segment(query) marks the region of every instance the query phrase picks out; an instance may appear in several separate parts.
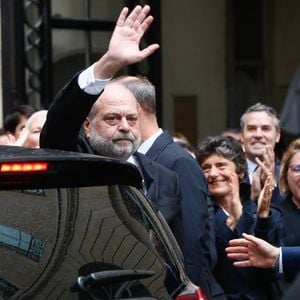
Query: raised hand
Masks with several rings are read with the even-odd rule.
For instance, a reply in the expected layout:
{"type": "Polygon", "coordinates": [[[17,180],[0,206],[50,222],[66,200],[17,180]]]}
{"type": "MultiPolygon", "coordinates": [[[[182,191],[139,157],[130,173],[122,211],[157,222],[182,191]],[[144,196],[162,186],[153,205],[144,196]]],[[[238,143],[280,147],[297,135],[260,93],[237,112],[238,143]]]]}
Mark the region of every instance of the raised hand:
{"type": "Polygon", "coordinates": [[[227,203],[227,207],[229,215],[226,221],[226,225],[232,230],[235,228],[242,214],[242,205],[239,192],[239,188],[240,184],[238,175],[235,173],[230,177],[229,184],[230,185],[232,192],[232,196],[230,202],[231,203],[227,203]]]}
{"type": "Polygon", "coordinates": [[[264,186],[260,193],[258,200],[257,214],[260,216],[258,217],[267,218],[269,215],[269,211],[272,195],[274,188],[274,182],[273,175],[270,171],[264,183],[264,186]]]}
{"type": "Polygon", "coordinates": [[[262,162],[258,157],[255,158],[256,162],[258,165],[258,167],[253,174],[252,180],[251,191],[251,199],[254,201],[258,198],[267,179],[268,177],[268,184],[274,186],[272,187],[276,187],[275,170],[275,154],[272,148],[268,145],[263,155],[264,159],[262,162]]]}
{"type": "MultiPolygon", "coordinates": [[[[268,176],[268,175],[270,171],[273,175],[275,181],[275,153],[273,148],[271,145],[267,145],[265,150],[263,153],[263,160],[264,172],[261,173],[261,179],[262,183],[264,183],[268,176]]],[[[256,161],[259,160],[257,157],[256,161]]],[[[260,164],[259,164],[260,166],[262,165],[260,164]]]]}
{"type": "Polygon", "coordinates": [[[153,53],[160,46],[157,44],[152,44],[140,50],[140,43],[143,36],[146,31],[150,26],[154,18],[150,14],[149,16],[150,8],[147,4],[143,7],[137,5],[130,13],[127,7],[123,8],[116,23],[116,25],[111,38],[107,52],[100,59],[95,65],[94,71],[95,73],[95,78],[105,79],[114,76],[117,71],[123,67],[130,64],[136,63],[141,61],[153,53]]]}
{"type": "Polygon", "coordinates": [[[251,193],[251,198],[254,202],[255,201],[257,200],[262,189],[261,177],[262,169],[261,167],[258,167],[254,172],[252,176],[251,193]]]}

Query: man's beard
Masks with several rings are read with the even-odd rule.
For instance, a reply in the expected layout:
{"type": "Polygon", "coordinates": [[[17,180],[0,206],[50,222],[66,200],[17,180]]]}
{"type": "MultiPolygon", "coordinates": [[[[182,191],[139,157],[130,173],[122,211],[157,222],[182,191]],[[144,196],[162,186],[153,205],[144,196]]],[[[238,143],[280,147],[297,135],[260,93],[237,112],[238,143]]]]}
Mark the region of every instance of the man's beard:
{"type": "Polygon", "coordinates": [[[92,148],[95,153],[99,155],[127,160],[137,149],[140,145],[141,139],[140,134],[136,139],[131,132],[125,133],[118,132],[109,140],[99,135],[95,130],[91,130],[90,135],[89,141],[92,148]],[[122,140],[127,139],[126,145],[118,145],[118,140],[122,140]]]}

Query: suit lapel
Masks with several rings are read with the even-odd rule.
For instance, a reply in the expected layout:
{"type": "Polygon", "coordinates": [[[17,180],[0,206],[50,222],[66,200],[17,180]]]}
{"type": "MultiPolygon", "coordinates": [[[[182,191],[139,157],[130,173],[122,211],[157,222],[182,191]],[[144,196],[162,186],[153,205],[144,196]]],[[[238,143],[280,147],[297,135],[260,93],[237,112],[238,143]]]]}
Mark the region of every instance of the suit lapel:
{"type": "Polygon", "coordinates": [[[144,155],[138,152],[136,152],[133,154],[138,162],[140,170],[141,170],[146,188],[147,192],[147,196],[152,200],[157,198],[158,192],[158,188],[157,183],[159,180],[159,174],[158,169],[153,161],[144,155]]]}
{"type": "Polygon", "coordinates": [[[164,149],[171,143],[173,142],[172,136],[166,131],[164,131],[155,141],[151,147],[146,154],[146,156],[155,161],[156,161],[159,156],[164,149]]]}

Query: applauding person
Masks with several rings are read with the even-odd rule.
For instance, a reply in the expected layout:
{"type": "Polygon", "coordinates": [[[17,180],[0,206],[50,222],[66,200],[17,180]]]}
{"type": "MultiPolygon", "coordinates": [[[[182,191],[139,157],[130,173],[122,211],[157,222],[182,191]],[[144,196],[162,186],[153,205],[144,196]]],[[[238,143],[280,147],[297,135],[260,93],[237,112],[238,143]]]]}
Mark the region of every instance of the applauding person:
{"type": "Polygon", "coordinates": [[[219,136],[206,138],[199,146],[199,160],[208,184],[209,191],[215,204],[215,217],[216,243],[218,254],[218,260],[214,273],[216,278],[223,288],[229,300],[230,299],[267,299],[268,295],[265,286],[266,280],[271,280],[267,275],[254,268],[242,269],[238,269],[233,266],[231,260],[226,257],[225,249],[231,239],[241,237],[243,232],[254,234],[266,240],[274,242],[278,242],[279,228],[281,218],[281,214],[279,210],[275,209],[270,209],[270,205],[274,184],[273,175],[259,160],[258,162],[266,172],[266,179],[258,200],[257,204],[250,199],[250,188],[249,184],[243,182],[247,176],[247,162],[240,142],[231,137],[219,136]]]}

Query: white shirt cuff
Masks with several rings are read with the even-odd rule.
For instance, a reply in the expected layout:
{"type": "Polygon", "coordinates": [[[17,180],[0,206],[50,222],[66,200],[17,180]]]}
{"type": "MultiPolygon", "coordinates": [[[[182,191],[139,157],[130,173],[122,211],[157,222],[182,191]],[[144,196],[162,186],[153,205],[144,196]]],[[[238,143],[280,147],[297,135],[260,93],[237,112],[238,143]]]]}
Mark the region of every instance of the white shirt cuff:
{"type": "Polygon", "coordinates": [[[280,250],[279,255],[279,274],[283,274],[283,269],[282,254],[282,249],[283,248],[279,247],[279,252],[280,250]]]}
{"type": "Polygon", "coordinates": [[[94,74],[94,64],[93,64],[82,72],[80,74],[78,78],[78,84],[81,89],[85,92],[91,95],[97,95],[101,93],[106,85],[111,79],[112,78],[106,79],[95,79],[94,74]]]}

